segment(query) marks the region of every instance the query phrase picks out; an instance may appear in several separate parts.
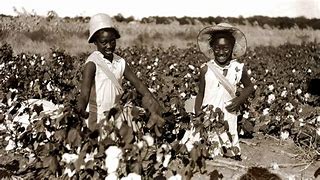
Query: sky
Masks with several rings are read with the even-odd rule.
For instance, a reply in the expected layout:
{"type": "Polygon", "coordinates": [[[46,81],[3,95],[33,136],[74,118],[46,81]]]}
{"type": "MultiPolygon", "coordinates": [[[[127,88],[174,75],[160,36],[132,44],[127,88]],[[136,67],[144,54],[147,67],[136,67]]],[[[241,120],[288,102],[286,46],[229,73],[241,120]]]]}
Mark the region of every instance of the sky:
{"type": "Polygon", "coordinates": [[[125,17],[133,16],[137,19],[150,16],[172,16],[181,17],[185,16],[196,17],[220,16],[225,17],[236,17],[240,16],[247,17],[258,15],[273,17],[285,16],[292,17],[304,16],[308,18],[320,18],[320,0],[191,0],[110,0],[0,0],[0,14],[17,15],[14,10],[14,6],[21,13],[24,9],[28,12],[34,12],[38,15],[46,15],[48,11],[52,10],[56,12],[59,16],[63,17],[67,16],[71,17],[78,16],[91,16],[97,13],[103,12],[113,16],[120,13],[125,17]]]}

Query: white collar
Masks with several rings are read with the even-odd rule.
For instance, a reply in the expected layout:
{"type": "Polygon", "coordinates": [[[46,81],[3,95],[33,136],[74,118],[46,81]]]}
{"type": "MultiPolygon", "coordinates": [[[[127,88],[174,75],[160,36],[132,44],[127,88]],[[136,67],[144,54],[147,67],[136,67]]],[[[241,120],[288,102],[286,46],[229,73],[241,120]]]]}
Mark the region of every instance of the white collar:
{"type": "Polygon", "coordinates": [[[208,62],[214,64],[219,70],[223,70],[228,69],[232,66],[230,65],[237,61],[236,59],[232,59],[229,64],[223,67],[222,67],[216,63],[214,59],[212,59],[208,62]]]}
{"type": "Polygon", "coordinates": [[[117,62],[122,58],[114,53],[113,54],[113,58],[112,62],[108,59],[104,58],[104,55],[99,51],[94,51],[94,53],[95,53],[105,60],[107,63],[117,62]]]}

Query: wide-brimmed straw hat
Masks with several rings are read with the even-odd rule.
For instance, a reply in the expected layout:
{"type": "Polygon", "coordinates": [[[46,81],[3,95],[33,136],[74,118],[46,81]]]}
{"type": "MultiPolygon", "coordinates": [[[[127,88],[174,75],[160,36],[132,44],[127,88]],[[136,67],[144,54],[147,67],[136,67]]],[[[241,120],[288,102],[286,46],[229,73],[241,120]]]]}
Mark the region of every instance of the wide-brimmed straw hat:
{"type": "Polygon", "coordinates": [[[116,37],[117,39],[121,37],[120,36],[119,32],[115,26],[114,25],[110,16],[106,14],[102,13],[95,14],[97,15],[92,16],[89,22],[89,35],[88,42],[91,43],[93,42],[92,36],[98,31],[102,29],[109,28],[114,29],[116,33],[116,37]]]}
{"type": "Polygon", "coordinates": [[[233,49],[232,58],[236,59],[242,56],[246,53],[247,43],[246,38],[243,32],[231,25],[227,23],[221,23],[214,26],[211,26],[203,28],[199,33],[197,39],[198,46],[200,50],[206,57],[210,59],[214,59],[214,54],[212,49],[210,45],[210,41],[212,37],[212,35],[220,31],[229,31],[234,36],[235,40],[235,44],[233,49]]]}

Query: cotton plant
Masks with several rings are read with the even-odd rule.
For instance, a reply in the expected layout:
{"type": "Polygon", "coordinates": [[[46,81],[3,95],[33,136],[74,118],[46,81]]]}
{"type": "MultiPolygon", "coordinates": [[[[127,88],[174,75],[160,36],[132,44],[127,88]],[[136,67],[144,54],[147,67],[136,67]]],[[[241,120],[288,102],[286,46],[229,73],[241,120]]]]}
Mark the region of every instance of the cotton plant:
{"type": "Polygon", "coordinates": [[[108,174],[111,174],[116,172],[119,166],[120,161],[122,157],[122,151],[119,147],[115,146],[111,146],[106,150],[105,151],[106,156],[105,163],[105,167],[107,170],[108,174]]]}

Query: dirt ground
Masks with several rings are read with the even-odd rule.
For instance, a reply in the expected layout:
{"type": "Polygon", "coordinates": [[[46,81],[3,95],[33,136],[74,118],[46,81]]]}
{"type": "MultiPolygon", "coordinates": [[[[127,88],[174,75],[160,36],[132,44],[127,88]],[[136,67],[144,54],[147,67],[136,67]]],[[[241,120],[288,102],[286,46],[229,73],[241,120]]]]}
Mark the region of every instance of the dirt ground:
{"type": "MultiPolygon", "coordinates": [[[[276,174],[283,180],[312,180],[316,179],[314,176],[315,171],[320,167],[320,161],[308,161],[306,157],[306,152],[294,144],[292,140],[281,141],[275,138],[270,136],[259,135],[252,139],[241,139],[242,161],[238,161],[230,159],[222,158],[218,158],[211,161],[207,161],[207,170],[210,172],[215,169],[224,176],[222,179],[240,179],[241,176],[247,172],[248,168],[253,167],[263,167],[269,170],[271,173],[276,174]]],[[[205,180],[211,177],[197,173],[192,178],[192,180],[201,179],[205,180]]],[[[320,177],[316,178],[320,180],[320,177]]]]}

